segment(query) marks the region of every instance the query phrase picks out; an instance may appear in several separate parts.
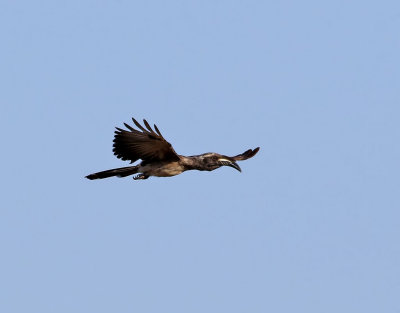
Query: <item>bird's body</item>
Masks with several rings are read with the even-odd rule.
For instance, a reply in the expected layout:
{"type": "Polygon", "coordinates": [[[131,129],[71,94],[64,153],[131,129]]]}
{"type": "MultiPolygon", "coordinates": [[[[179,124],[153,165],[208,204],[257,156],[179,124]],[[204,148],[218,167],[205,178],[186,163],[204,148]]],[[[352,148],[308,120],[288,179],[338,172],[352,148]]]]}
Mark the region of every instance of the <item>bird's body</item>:
{"type": "Polygon", "coordinates": [[[165,162],[167,161],[156,161],[158,162],[154,162],[143,165],[139,165],[138,172],[142,173],[146,176],[168,177],[173,176],[180,174],[186,170],[184,165],[179,161],[165,162]]]}
{"type": "Polygon", "coordinates": [[[258,152],[259,148],[254,149],[250,149],[239,155],[232,157],[225,156],[217,153],[208,153],[192,156],[183,156],[176,153],[169,142],[167,142],[161,134],[156,125],[154,125],[155,133],[145,119],[144,122],[146,129],[139,124],[136,120],[132,118],[133,122],[141,131],[136,130],[127,124],[125,124],[129,131],[118,128],[115,134],[113,149],[115,155],[122,160],[128,160],[132,163],[140,159],[142,160],[139,164],[132,166],[108,170],[88,175],[86,178],[91,179],[100,179],[115,176],[124,177],[136,174],[133,179],[146,179],[151,176],[162,177],[168,177],[177,175],[188,170],[212,171],[222,166],[229,166],[242,171],[235,161],[249,159],[258,152]]]}

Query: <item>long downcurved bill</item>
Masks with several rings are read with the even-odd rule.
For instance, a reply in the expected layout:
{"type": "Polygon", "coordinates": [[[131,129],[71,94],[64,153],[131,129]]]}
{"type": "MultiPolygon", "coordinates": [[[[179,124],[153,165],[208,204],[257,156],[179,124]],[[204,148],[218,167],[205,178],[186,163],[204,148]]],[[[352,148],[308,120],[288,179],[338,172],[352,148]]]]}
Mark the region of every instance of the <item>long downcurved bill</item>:
{"type": "Polygon", "coordinates": [[[239,171],[240,173],[241,171],[241,169],[237,163],[227,159],[219,159],[219,162],[224,166],[229,166],[239,171]]]}

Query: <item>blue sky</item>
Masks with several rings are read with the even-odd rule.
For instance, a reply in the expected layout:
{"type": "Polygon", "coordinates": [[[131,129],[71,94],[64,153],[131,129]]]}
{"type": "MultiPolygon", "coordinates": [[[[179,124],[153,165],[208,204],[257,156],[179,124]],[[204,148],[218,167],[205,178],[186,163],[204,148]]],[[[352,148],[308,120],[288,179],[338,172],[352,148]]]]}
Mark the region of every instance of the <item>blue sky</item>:
{"type": "Polygon", "coordinates": [[[5,1],[0,4],[0,80],[2,164],[0,227],[0,312],[176,312],[398,312],[400,308],[400,227],[399,166],[400,6],[398,1],[104,1],[5,1]],[[180,154],[190,155],[213,151],[232,156],[259,145],[262,149],[255,158],[241,163],[242,174],[228,167],[211,172],[187,172],[175,177],[134,181],[130,178],[89,181],[83,178],[87,173],[127,165],[112,155],[113,129],[133,117],[155,123],[180,154]]]}

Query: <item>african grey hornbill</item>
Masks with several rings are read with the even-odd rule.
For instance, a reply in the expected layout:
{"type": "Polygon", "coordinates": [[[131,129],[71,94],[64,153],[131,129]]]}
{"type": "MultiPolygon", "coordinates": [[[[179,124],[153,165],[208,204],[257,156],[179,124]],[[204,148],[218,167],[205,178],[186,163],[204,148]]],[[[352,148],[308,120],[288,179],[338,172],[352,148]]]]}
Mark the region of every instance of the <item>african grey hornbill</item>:
{"type": "Polygon", "coordinates": [[[151,176],[166,177],[177,175],[187,170],[204,170],[211,171],[223,166],[230,166],[241,172],[240,168],[236,161],[245,160],[252,157],[259,151],[259,147],[255,148],[254,150],[250,149],[241,154],[231,157],[215,153],[207,153],[188,157],[177,154],[169,142],[165,140],[156,125],[154,125],[155,133],[146,120],[143,120],[146,129],[133,118],[132,119],[134,123],[140,131],[125,123],[126,130],[116,127],[113,147],[113,151],[117,158],[124,160],[128,160],[132,163],[140,159],[143,161],[133,166],[118,168],[95,173],[86,176],[89,180],[100,179],[114,176],[121,177],[125,177],[130,175],[137,174],[133,179],[146,179],[151,176]]]}

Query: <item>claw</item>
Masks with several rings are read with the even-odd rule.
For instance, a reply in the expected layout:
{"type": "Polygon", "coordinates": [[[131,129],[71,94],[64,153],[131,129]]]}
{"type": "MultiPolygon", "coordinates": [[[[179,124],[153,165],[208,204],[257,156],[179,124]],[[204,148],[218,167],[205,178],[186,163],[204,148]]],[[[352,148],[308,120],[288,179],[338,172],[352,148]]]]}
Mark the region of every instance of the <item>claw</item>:
{"type": "Polygon", "coordinates": [[[143,174],[139,174],[135,176],[133,176],[134,181],[135,180],[143,180],[148,178],[149,176],[143,174]]]}

